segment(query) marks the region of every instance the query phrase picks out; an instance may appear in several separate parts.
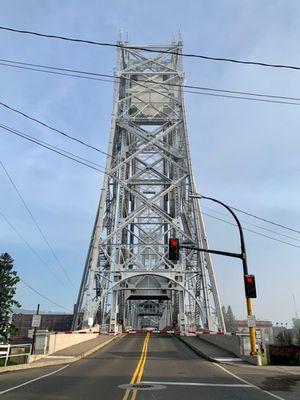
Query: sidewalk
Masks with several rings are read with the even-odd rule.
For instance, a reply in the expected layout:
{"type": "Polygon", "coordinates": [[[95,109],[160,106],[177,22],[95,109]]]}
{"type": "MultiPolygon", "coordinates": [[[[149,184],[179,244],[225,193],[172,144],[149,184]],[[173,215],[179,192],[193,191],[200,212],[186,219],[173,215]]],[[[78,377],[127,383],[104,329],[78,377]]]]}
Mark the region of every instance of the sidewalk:
{"type": "Polygon", "coordinates": [[[71,346],[27,364],[23,364],[11,366],[0,368],[0,373],[8,371],[20,370],[21,369],[36,368],[54,365],[67,364],[72,363],[86,357],[102,348],[107,345],[111,342],[122,337],[120,334],[115,336],[101,335],[96,338],[71,346]]]}

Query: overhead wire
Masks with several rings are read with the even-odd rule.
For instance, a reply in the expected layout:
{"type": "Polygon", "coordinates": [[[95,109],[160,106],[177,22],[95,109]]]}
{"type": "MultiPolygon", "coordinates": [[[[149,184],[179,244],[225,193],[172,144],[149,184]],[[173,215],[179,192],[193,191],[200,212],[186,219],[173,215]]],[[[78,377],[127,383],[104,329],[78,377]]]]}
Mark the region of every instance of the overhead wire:
{"type": "MultiPolygon", "coordinates": [[[[289,230],[295,233],[300,233],[300,231],[298,230],[284,225],[250,213],[246,211],[241,210],[233,206],[229,206],[233,209],[238,212],[244,213],[244,214],[262,221],[273,225],[281,228],[289,230]]],[[[43,144],[47,146],[51,146],[55,149],[59,151],[63,151],[71,156],[76,157],[97,167],[106,168],[102,166],[98,165],[98,164],[67,151],[63,150],[58,147],[54,146],[40,140],[39,141],[43,144]]],[[[22,115],[44,126],[49,127],[48,125],[43,122],[24,113],[16,109],[11,107],[4,103],[0,102],[1,105],[3,105],[9,109],[22,115]]],[[[16,130],[1,124],[0,128],[8,130],[14,130],[10,133],[20,134],[18,135],[22,137],[28,136],[25,138],[31,141],[37,141],[38,139],[29,136],[16,130]]],[[[77,139],[70,135],[68,135],[61,131],[55,128],[51,127],[52,130],[57,132],[62,133],[69,138],[74,139],[80,143],[97,151],[103,152],[95,147],[90,145],[87,143],[77,139]]],[[[109,153],[102,152],[108,155],[109,157],[113,157],[109,153]]],[[[95,168],[100,172],[104,173],[104,171],[100,171],[99,168],[95,168]]],[[[77,163],[81,160],[76,160],[77,163]]]]}
{"type": "Polygon", "coordinates": [[[123,75],[119,77],[114,75],[83,71],[43,65],[20,62],[9,60],[7,60],[7,63],[0,63],[0,65],[35,71],[53,74],[56,75],[68,76],[73,77],[113,83],[117,80],[122,79],[133,81],[138,85],[145,87],[142,83],[151,84],[155,84],[163,86],[173,86],[182,88],[184,93],[223,98],[230,99],[254,101],[278,104],[282,104],[299,106],[300,104],[296,101],[300,101],[300,97],[293,97],[267,94],[242,91],[237,91],[192,85],[188,85],[164,82],[144,80],[134,80],[123,75]],[[23,66],[26,65],[39,66],[40,68],[34,68],[23,66]],[[106,79],[96,78],[96,76],[108,77],[113,79],[106,79]],[[287,100],[293,100],[291,101],[282,101],[278,99],[287,100]],[[56,72],[58,71],[67,71],[65,72],[56,72]],[[196,89],[194,90],[187,90],[189,89],[196,89]],[[16,64],[22,64],[20,65],[14,65],[16,64]],[[74,73],[68,73],[70,72],[76,72],[74,73]],[[202,92],[198,91],[202,89],[202,92]],[[246,96],[252,96],[250,97],[244,97],[246,96]],[[211,93],[216,92],[218,93],[211,93]]]}
{"type": "Polygon", "coordinates": [[[0,159],[0,164],[10,182],[18,196],[33,222],[43,239],[60,268],[68,281],[73,287],[75,290],[75,287],[67,272],[65,268],[62,264],[53,248],[35,217],[32,212],[24,198],[13,179],[6,168],[1,160],[0,159]]]}
{"type": "MultiPolygon", "coordinates": [[[[235,59],[233,58],[220,57],[203,55],[204,54],[188,53],[169,50],[163,50],[157,48],[152,48],[140,46],[131,46],[127,45],[125,46],[119,43],[102,42],[91,40],[76,38],[60,35],[56,35],[14,28],[10,27],[0,26],[0,30],[8,31],[16,33],[29,35],[53,39],[57,39],[72,42],[81,43],[100,46],[133,50],[138,50],[148,52],[163,54],[178,55],[183,57],[196,58],[213,61],[228,62],[237,64],[252,65],[256,66],[265,67],[285,69],[300,70],[300,67],[294,65],[269,63],[256,61],[235,59]]],[[[176,47],[176,44],[173,45],[176,47]]]]}
{"type": "Polygon", "coordinates": [[[100,153],[108,156],[111,157],[111,156],[108,152],[103,151],[96,147],[67,133],[48,124],[17,109],[5,103],[0,101],[0,105],[16,113],[21,115],[26,118],[39,124],[49,129],[66,137],[69,139],[74,141],[100,153]]]}
{"type": "Polygon", "coordinates": [[[79,78],[93,80],[107,82],[113,82],[113,81],[108,79],[104,79],[93,77],[86,75],[81,75],[69,73],[65,73],[56,71],[44,70],[40,68],[24,67],[26,66],[19,65],[15,65],[7,63],[0,62],[0,65],[5,66],[7,66],[15,68],[27,70],[41,72],[45,72],[51,74],[57,75],[74,77],[79,78]]]}
{"type": "Polygon", "coordinates": [[[278,223],[265,218],[261,217],[258,216],[248,212],[232,206],[229,207],[233,209],[233,210],[251,217],[273,225],[293,232],[296,233],[300,234],[300,231],[296,229],[289,227],[285,225],[281,224],[278,223]]]}
{"type": "Polygon", "coordinates": [[[9,226],[15,233],[26,245],[29,249],[41,263],[55,278],[60,283],[68,290],[64,283],[53,270],[39,254],[33,247],[17,229],[4,213],[0,211],[0,215],[9,226]]]}
{"type": "MultiPolygon", "coordinates": [[[[9,66],[15,66],[13,65],[28,66],[42,68],[51,70],[56,71],[60,71],[73,73],[96,77],[102,77],[116,79],[124,79],[133,81],[138,84],[139,82],[146,83],[151,83],[160,85],[165,86],[178,87],[182,88],[212,91],[226,93],[234,94],[238,94],[261,97],[273,98],[291,100],[300,101],[300,97],[291,97],[278,95],[274,95],[263,93],[252,92],[246,91],[239,91],[224,89],[213,88],[204,86],[184,84],[167,82],[163,81],[150,80],[146,80],[140,79],[138,80],[124,76],[118,76],[110,74],[98,73],[98,72],[75,69],[65,68],[55,66],[51,66],[42,64],[37,64],[5,59],[0,59],[0,66],[1,62],[10,63],[4,65],[9,66]]],[[[114,82],[111,80],[103,80],[106,82],[114,82]]],[[[36,71],[48,72],[39,69],[36,71]]]]}
{"type": "Polygon", "coordinates": [[[102,166],[92,161],[68,151],[60,148],[60,147],[50,144],[40,139],[38,139],[22,132],[16,129],[0,123],[0,128],[11,132],[12,133],[18,133],[21,135],[30,139],[38,141],[40,143],[53,148],[59,151],[63,151],[64,153],[75,157],[79,160],[81,160],[93,165],[97,166],[102,167],[102,166]]]}
{"type": "Polygon", "coordinates": [[[72,311],[65,307],[59,304],[53,300],[46,296],[36,289],[29,284],[25,281],[23,280],[25,279],[20,278],[20,280],[26,287],[30,289],[37,294],[42,298],[56,306],[67,311],[72,313],[72,311]]]}
{"type": "MultiPolygon", "coordinates": [[[[243,219],[238,219],[242,222],[248,225],[253,226],[262,230],[287,238],[295,241],[300,242],[300,239],[295,237],[278,232],[256,224],[254,224],[250,222],[243,219]]],[[[201,208],[215,213],[226,217],[230,217],[230,215],[217,211],[214,209],[202,206],[201,208]]]]}
{"type": "MultiPolygon", "coordinates": [[[[284,241],[277,238],[272,237],[257,231],[247,228],[246,229],[243,225],[243,230],[253,233],[258,235],[269,239],[275,241],[288,245],[292,247],[299,248],[300,250],[300,246],[284,241]]],[[[207,216],[209,217],[233,226],[236,226],[236,224],[225,220],[221,218],[214,216],[205,212],[202,212],[202,214],[207,216]]]]}
{"type": "MultiPolygon", "coordinates": [[[[50,147],[40,143],[39,142],[38,140],[30,139],[27,137],[23,135],[16,133],[15,132],[16,135],[24,138],[25,139],[35,143],[62,156],[72,160],[89,168],[110,176],[111,175],[107,172],[80,161],[75,158],[65,154],[50,147]]],[[[276,238],[270,237],[266,235],[256,231],[250,230],[252,229],[245,228],[245,230],[247,230],[251,232],[270,239],[295,247],[300,248],[300,246],[295,245],[288,242],[286,242],[276,238]]],[[[283,225],[277,224],[278,225],[285,228],[285,229],[292,230],[298,232],[292,228],[283,225]]],[[[234,224],[219,218],[221,221],[234,225],[236,224],[234,224]]],[[[271,221],[268,221],[267,219],[262,219],[266,222],[267,222],[275,224],[271,221]]],[[[207,215],[212,217],[216,219],[219,219],[216,217],[214,217],[208,214],[207,215]]],[[[0,124],[0,128],[2,128],[3,129],[1,125],[0,124]]],[[[206,215],[206,212],[202,214],[206,215]]],[[[242,212],[242,210],[239,211],[242,212]]],[[[246,213],[248,212],[243,212],[246,213]]]]}
{"type": "MultiPolygon", "coordinates": [[[[29,137],[28,135],[22,134],[15,130],[11,128],[5,127],[6,126],[0,124],[0,128],[9,132],[24,139],[34,143],[49,150],[58,154],[64,157],[74,161],[77,163],[84,165],[90,168],[99,172],[106,173],[100,169],[93,166],[82,161],[78,160],[76,155],[73,157],[64,153],[64,150],[58,151],[58,150],[51,147],[53,145],[47,145],[43,143],[39,140],[35,138],[29,137]]],[[[69,153],[72,154],[74,153],[69,153]]]]}

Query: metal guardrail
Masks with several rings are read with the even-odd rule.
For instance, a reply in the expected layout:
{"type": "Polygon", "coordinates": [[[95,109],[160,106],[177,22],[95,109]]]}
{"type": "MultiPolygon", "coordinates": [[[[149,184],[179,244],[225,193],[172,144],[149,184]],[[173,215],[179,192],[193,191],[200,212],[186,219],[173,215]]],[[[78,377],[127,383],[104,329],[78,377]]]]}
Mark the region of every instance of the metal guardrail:
{"type": "Polygon", "coordinates": [[[0,360],[4,358],[4,365],[2,366],[6,367],[11,358],[16,358],[14,359],[18,362],[15,363],[18,364],[26,363],[28,358],[31,354],[31,350],[32,346],[31,344],[18,344],[14,345],[8,344],[0,344],[0,360]],[[19,358],[23,356],[23,360],[19,358]]]}

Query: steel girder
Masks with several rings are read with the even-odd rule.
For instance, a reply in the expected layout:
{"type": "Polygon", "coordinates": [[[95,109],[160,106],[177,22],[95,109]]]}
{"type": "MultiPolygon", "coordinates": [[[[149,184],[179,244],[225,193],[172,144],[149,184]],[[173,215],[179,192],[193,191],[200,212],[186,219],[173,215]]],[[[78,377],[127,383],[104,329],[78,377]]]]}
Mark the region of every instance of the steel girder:
{"type": "Polygon", "coordinates": [[[74,315],[73,328],[92,326],[96,320],[102,324],[109,320],[111,329],[115,331],[118,319],[129,325],[141,325],[138,315],[145,315],[149,302],[156,302],[157,316],[160,327],[178,318],[181,329],[196,327],[224,330],[224,322],[210,255],[192,250],[182,250],[180,260],[175,263],[168,259],[168,238],[173,237],[197,247],[208,248],[202,216],[198,201],[188,196],[196,191],[191,164],[182,87],[184,76],[182,70],[182,41],[166,46],[145,46],[133,49],[126,43],[118,42],[113,117],[107,159],[102,191],[74,315]],[[146,52],[147,48],[158,52],[146,52]],[[145,312],[140,311],[145,306],[145,312]]]}

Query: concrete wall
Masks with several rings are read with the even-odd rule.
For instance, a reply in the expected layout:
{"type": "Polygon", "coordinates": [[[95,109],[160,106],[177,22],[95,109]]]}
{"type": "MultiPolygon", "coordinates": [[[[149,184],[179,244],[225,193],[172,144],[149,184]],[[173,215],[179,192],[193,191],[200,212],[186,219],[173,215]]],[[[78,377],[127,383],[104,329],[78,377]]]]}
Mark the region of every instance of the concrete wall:
{"type": "Polygon", "coordinates": [[[203,340],[216,345],[233,353],[239,357],[241,356],[241,347],[240,340],[238,336],[230,335],[206,334],[208,335],[202,334],[198,335],[199,339],[203,340]]]}
{"type": "Polygon", "coordinates": [[[48,335],[48,339],[47,354],[51,354],[55,352],[71,346],[80,343],[93,339],[99,336],[99,333],[90,333],[84,334],[76,333],[68,334],[62,333],[58,333],[56,334],[52,334],[48,335]]]}

